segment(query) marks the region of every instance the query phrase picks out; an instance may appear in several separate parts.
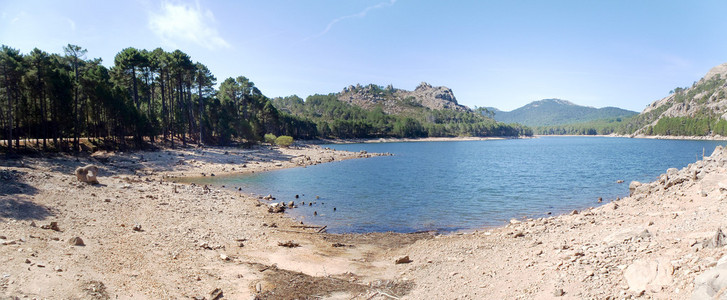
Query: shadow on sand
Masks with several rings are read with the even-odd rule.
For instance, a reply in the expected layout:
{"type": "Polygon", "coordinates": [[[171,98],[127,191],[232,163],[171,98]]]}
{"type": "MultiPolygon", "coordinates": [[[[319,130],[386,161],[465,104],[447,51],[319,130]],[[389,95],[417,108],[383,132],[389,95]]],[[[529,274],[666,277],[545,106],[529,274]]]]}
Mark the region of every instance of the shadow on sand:
{"type": "Polygon", "coordinates": [[[25,199],[38,193],[37,189],[19,180],[27,174],[25,172],[13,170],[0,170],[0,180],[3,184],[0,184],[0,220],[10,219],[23,220],[40,220],[44,219],[52,214],[48,208],[25,199]]]}

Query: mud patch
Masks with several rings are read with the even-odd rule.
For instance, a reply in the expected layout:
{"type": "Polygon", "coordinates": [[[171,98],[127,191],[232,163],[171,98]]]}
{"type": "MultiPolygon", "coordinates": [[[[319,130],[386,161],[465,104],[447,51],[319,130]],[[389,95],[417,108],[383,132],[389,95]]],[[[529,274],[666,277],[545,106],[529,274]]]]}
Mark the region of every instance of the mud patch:
{"type": "Polygon", "coordinates": [[[366,284],[357,282],[359,277],[354,274],[348,273],[336,276],[316,277],[297,272],[277,268],[275,265],[271,266],[257,265],[264,274],[264,279],[254,284],[250,289],[257,292],[255,299],[319,299],[325,297],[348,299],[364,297],[371,298],[378,296],[390,296],[399,297],[407,294],[414,287],[413,283],[406,281],[379,280],[366,284]]]}
{"type": "Polygon", "coordinates": [[[434,237],[438,233],[426,231],[428,232],[402,233],[387,232],[381,233],[351,234],[322,234],[323,239],[332,243],[333,244],[340,244],[350,246],[362,245],[363,244],[376,246],[383,249],[398,249],[410,245],[419,240],[430,239],[434,237]]]}

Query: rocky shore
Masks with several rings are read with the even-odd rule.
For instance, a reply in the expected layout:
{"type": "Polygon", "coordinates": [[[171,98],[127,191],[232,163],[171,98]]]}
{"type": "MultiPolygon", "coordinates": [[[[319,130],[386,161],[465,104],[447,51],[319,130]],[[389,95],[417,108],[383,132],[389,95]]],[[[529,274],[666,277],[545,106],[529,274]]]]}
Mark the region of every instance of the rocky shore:
{"type": "Polygon", "coordinates": [[[653,183],[630,183],[634,194],[624,199],[593,204],[596,208],[540,219],[511,220],[509,226],[448,235],[375,233],[351,235],[326,234],[321,228],[298,223],[280,213],[268,213],[268,205],[247,194],[221,188],[174,183],[169,180],[180,176],[208,176],[242,172],[255,172],[376,155],[331,150],[311,145],[288,149],[261,147],[256,149],[210,148],[127,153],[99,153],[78,159],[65,156],[0,161],[0,294],[0,298],[97,299],[281,299],[304,298],[341,299],[553,299],[706,299],[724,293],[727,268],[724,228],[727,222],[727,152],[719,146],[712,155],[681,170],[671,169],[653,183]],[[100,166],[99,185],[80,184],[72,173],[75,168],[91,163],[100,166]]]}

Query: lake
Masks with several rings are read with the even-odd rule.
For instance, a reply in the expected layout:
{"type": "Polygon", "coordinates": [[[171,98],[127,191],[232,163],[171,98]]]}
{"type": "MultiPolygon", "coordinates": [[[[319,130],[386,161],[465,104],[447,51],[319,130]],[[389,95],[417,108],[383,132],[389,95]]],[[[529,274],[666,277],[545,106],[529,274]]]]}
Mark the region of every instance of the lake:
{"type": "Polygon", "coordinates": [[[326,225],[331,233],[393,231],[397,232],[470,230],[503,224],[512,218],[539,217],[597,206],[599,196],[606,202],[628,195],[628,184],[632,181],[652,182],[669,168],[681,168],[712,152],[717,145],[726,145],[723,141],[658,140],[602,137],[542,137],[530,139],[475,141],[343,144],[322,146],[347,151],[390,152],[395,156],[340,161],[312,166],[230,177],[200,178],[200,183],[242,187],[243,191],[262,195],[271,194],[279,201],[305,201],[306,205],[287,211],[292,216],[308,224],[326,225]]]}

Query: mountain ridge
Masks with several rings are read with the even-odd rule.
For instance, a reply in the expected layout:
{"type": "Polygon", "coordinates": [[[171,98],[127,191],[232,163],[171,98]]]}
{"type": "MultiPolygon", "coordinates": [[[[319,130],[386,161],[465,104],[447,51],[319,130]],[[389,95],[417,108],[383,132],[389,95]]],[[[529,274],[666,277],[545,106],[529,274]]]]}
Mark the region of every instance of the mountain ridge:
{"type": "Polygon", "coordinates": [[[548,126],[572,124],[604,119],[625,118],[638,114],[638,112],[631,111],[615,107],[610,106],[599,108],[579,105],[567,100],[555,98],[551,98],[534,101],[519,108],[509,111],[503,111],[493,107],[486,107],[486,109],[494,113],[494,120],[506,123],[519,123],[528,126],[548,126]]]}
{"type": "Polygon", "coordinates": [[[701,79],[693,83],[691,87],[678,87],[669,92],[669,95],[650,104],[637,116],[632,119],[627,125],[626,132],[633,135],[661,135],[684,136],[699,136],[722,135],[727,134],[727,62],[711,68],[701,79]]]}

